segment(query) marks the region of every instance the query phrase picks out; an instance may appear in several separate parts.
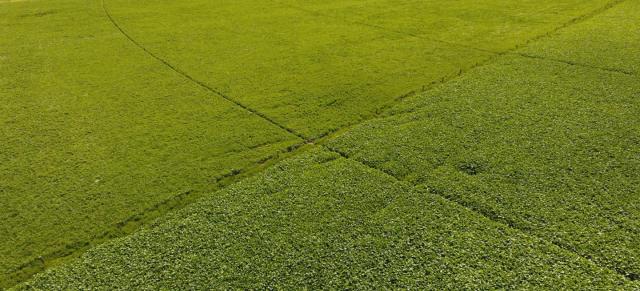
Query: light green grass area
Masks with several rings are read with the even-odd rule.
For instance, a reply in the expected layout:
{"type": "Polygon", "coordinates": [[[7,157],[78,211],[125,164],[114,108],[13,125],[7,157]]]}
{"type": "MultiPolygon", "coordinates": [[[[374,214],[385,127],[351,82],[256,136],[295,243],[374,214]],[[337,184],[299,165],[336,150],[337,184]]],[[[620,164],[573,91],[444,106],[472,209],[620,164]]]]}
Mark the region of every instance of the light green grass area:
{"type": "Polygon", "coordinates": [[[444,77],[454,75],[480,61],[487,59],[491,54],[386,32],[316,16],[269,1],[242,0],[212,1],[135,1],[107,0],[106,6],[129,34],[149,49],[190,74],[234,99],[267,115],[284,125],[308,137],[317,137],[372,115],[378,108],[411,91],[420,89],[444,77]]]}
{"type": "Polygon", "coordinates": [[[577,16],[604,5],[605,1],[531,1],[516,5],[507,1],[478,2],[474,1],[459,1],[450,6],[439,2],[409,1],[377,1],[371,2],[353,1],[291,2],[246,0],[222,1],[137,1],[107,0],[107,6],[125,30],[149,49],[230,97],[260,111],[308,137],[316,137],[371,116],[381,107],[401,96],[464,70],[488,58],[490,53],[429,40],[433,37],[472,46],[484,44],[489,48],[499,50],[521,44],[577,16]],[[355,23],[351,20],[388,27],[393,31],[355,23]],[[417,33],[410,28],[421,28],[420,34],[428,37],[416,37],[405,33],[417,33]],[[408,30],[396,34],[395,29],[408,30]]]}
{"type": "Polygon", "coordinates": [[[490,220],[440,197],[411,187],[366,166],[325,151],[315,150],[309,153],[281,163],[257,176],[234,185],[183,210],[165,222],[126,238],[99,247],[87,253],[77,262],[38,276],[23,288],[67,290],[158,289],[178,290],[199,288],[214,289],[342,289],[417,288],[439,290],[446,289],[543,288],[554,289],[571,288],[620,289],[633,287],[619,275],[599,268],[586,260],[552,245],[490,220]]]}
{"type": "Polygon", "coordinates": [[[573,66],[562,63],[517,57],[505,57],[494,64],[481,67],[437,89],[406,101],[396,111],[406,113],[367,123],[339,138],[330,145],[351,157],[411,183],[423,185],[433,192],[450,198],[498,220],[562,246],[607,267],[636,278],[640,272],[640,196],[640,83],[637,78],[622,74],[573,66]]]}
{"type": "Polygon", "coordinates": [[[14,281],[21,271],[36,270],[58,255],[67,253],[112,230],[119,223],[176,197],[215,190],[217,178],[252,165],[300,141],[296,137],[193,84],[160,64],[139,50],[113,28],[96,3],[81,1],[29,1],[0,4],[0,222],[0,287],[14,281]]]}
{"type": "Polygon", "coordinates": [[[531,55],[557,59],[569,62],[594,66],[640,75],[640,1],[626,1],[609,10],[596,16],[590,20],[563,30],[558,34],[536,43],[522,50],[522,52],[531,55]]]}
{"type": "Polygon", "coordinates": [[[507,0],[475,1],[465,0],[461,1],[411,0],[382,0],[364,1],[352,0],[348,1],[338,0],[277,0],[280,2],[303,10],[313,14],[333,18],[338,21],[344,21],[371,26],[377,29],[415,36],[421,38],[453,43],[484,50],[503,51],[514,48],[533,38],[543,35],[575,19],[604,7],[611,1],[601,0],[564,0],[560,1],[544,0],[521,0],[517,1],[507,0]]]}

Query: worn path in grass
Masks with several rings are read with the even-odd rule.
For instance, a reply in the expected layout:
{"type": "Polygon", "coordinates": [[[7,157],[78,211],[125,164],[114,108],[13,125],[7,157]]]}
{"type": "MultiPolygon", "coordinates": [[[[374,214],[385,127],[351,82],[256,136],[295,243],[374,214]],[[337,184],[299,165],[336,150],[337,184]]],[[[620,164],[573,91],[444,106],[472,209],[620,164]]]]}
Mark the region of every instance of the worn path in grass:
{"type": "Polygon", "coordinates": [[[541,288],[548,289],[633,289],[634,285],[613,271],[600,268],[587,260],[554,245],[489,219],[429,192],[427,188],[415,188],[381,172],[317,147],[316,149],[281,163],[252,178],[247,179],[174,214],[166,221],[128,237],[107,243],[88,252],[75,263],[39,275],[19,289],[95,289],[99,290],[128,289],[299,289],[373,289],[388,288],[451,289],[541,288]]]}

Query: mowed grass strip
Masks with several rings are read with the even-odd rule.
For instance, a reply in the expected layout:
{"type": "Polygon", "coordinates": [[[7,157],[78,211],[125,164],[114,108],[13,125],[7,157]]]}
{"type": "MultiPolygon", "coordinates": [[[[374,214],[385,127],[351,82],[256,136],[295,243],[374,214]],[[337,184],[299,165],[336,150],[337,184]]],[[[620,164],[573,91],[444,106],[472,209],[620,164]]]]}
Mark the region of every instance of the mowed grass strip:
{"type": "Polygon", "coordinates": [[[408,100],[395,109],[398,115],[365,123],[335,140],[329,145],[351,157],[413,184],[423,185],[432,192],[474,209],[497,221],[501,221],[563,247],[634,279],[640,274],[640,196],[640,86],[640,82],[633,76],[548,61],[511,56],[499,59],[496,63],[479,68],[437,89],[408,100]]]}
{"type": "Polygon", "coordinates": [[[523,53],[530,55],[561,60],[574,63],[593,66],[635,74],[640,76],[640,32],[640,1],[625,1],[624,2],[597,16],[580,24],[564,29],[557,34],[542,41],[536,42],[519,51],[523,53]]]}
{"type": "Polygon", "coordinates": [[[301,141],[296,137],[218,97],[176,74],[142,52],[119,33],[106,18],[97,2],[67,1],[6,2],[0,6],[0,226],[0,289],[21,279],[23,269],[37,270],[50,263],[49,259],[68,254],[108,231],[113,231],[116,224],[174,198],[215,190],[217,179],[249,167],[301,141]]]}
{"type": "Polygon", "coordinates": [[[244,0],[224,1],[138,1],[106,0],[106,7],[124,30],[148,49],[184,71],[238,101],[267,115],[282,124],[310,138],[317,137],[342,127],[370,117],[394,99],[455,74],[489,58],[491,54],[364,27],[325,17],[320,17],[271,1],[244,0]]]}
{"type": "Polygon", "coordinates": [[[479,1],[467,0],[455,1],[389,0],[359,1],[325,0],[278,0],[278,2],[300,8],[312,13],[348,22],[371,26],[388,31],[463,45],[485,50],[503,51],[515,48],[531,39],[548,33],[572,20],[600,9],[615,1],[607,0],[559,0],[527,0],[521,1],[501,0],[479,1]]]}
{"type": "Polygon", "coordinates": [[[586,260],[552,245],[490,220],[420,189],[415,189],[383,173],[333,153],[317,149],[285,161],[252,178],[243,181],[206,198],[175,214],[165,221],[128,237],[102,245],[88,252],[75,262],[40,274],[19,289],[223,289],[364,289],[397,288],[443,289],[584,288],[621,289],[634,287],[621,276],[596,266],[586,260]]]}

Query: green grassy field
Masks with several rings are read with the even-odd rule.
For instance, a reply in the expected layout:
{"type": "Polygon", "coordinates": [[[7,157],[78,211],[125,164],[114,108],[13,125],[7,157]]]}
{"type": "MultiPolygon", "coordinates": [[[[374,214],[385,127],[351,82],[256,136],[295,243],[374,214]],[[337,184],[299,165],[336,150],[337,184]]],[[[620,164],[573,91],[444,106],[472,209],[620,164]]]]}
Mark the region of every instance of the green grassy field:
{"type": "Polygon", "coordinates": [[[281,289],[300,288],[319,289],[346,288],[363,289],[420,287],[429,289],[470,288],[602,288],[607,289],[632,287],[614,272],[600,268],[583,258],[481,215],[420,188],[415,188],[392,177],[334,153],[321,150],[316,150],[281,163],[258,176],[244,181],[206,198],[151,229],[97,248],[69,267],[40,276],[33,282],[20,286],[26,289],[169,289],[173,290],[204,286],[216,289],[281,289]]]}
{"type": "Polygon", "coordinates": [[[40,289],[345,288],[493,289],[497,288],[640,289],[640,95],[640,3],[632,0],[490,1],[274,1],[238,0],[232,1],[0,0],[0,259],[0,289],[15,286],[40,289]]]}
{"type": "Polygon", "coordinates": [[[330,146],[352,158],[413,184],[422,185],[433,191],[514,227],[536,235],[574,251],[597,262],[633,276],[640,274],[640,267],[637,258],[640,253],[639,219],[640,143],[640,82],[637,77],[582,68],[559,63],[515,57],[508,57],[474,71],[427,94],[408,100],[399,111],[406,110],[411,112],[367,123],[337,139],[330,146]]]}
{"type": "Polygon", "coordinates": [[[640,72],[640,58],[638,58],[638,43],[640,43],[640,34],[634,32],[640,23],[640,1],[626,1],[604,13],[595,16],[593,20],[566,29],[543,41],[532,44],[521,52],[529,55],[564,61],[569,63],[608,69],[637,76],[640,72]]]}
{"type": "Polygon", "coordinates": [[[38,269],[50,259],[71,252],[95,240],[117,235],[125,222],[139,219],[139,214],[172,204],[171,200],[195,192],[209,192],[216,189],[216,181],[223,176],[253,165],[299,142],[298,138],[177,75],[124,39],[105,17],[98,3],[61,1],[45,2],[26,2],[2,4],[2,37],[0,48],[2,59],[2,78],[0,82],[0,140],[0,180],[1,210],[0,271],[3,281],[15,274],[20,275],[20,270],[38,269]]]}

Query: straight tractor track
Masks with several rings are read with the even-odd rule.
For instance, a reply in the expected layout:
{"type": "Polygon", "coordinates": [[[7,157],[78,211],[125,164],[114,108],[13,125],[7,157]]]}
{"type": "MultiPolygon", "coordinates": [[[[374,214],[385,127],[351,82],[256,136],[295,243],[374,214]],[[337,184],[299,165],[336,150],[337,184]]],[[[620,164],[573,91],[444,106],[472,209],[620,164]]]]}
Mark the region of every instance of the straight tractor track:
{"type": "Polygon", "coordinates": [[[276,121],[272,118],[263,113],[244,104],[214,88],[195,78],[190,75],[149,50],[129,35],[118,23],[112,16],[108,9],[106,7],[105,0],[101,0],[101,5],[104,12],[109,20],[119,31],[122,35],[147,54],[160,62],[175,72],[201,87],[236,105],[246,111],[257,116],[289,133],[298,137],[304,140],[308,139],[305,136],[282,124],[276,121]]]}
{"type": "MultiPolygon", "coordinates": [[[[640,274],[631,273],[618,268],[613,268],[601,265],[588,256],[579,253],[571,246],[560,242],[547,240],[518,225],[516,222],[508,218],[500,216],[498,213],[462,200],[452,196],[446,195],[438,191],[427,191],[430,193],[438,196],[451,203],[459,206],[467,210],[475,213],[487,219],[523,233],[555,246],[562,250],[584,259],[593,265],[603,269],[609,270],[618,274],[630,281],[635,281],[640,280],[640,274]]],[[[358,163],[368,168],[392,178],[394,180],[398,182],[404,182],[404,181],[393,175],[359,160],[349,157],[347,154],[336,149],[323,144],[321,146],[329,151],[336,153],[344,158],[358,163]]],[[[422,184],[412,184],[413,187],[418,187],[422,184]]]]}
{"type": "MultiPolygon", "coordinates": [[[[570,65],[602,70],[629,75],[636,75],[625,71],[580,64],[567,61],[523,54],[516,51],[520,48],[524,47],[531,43],[553,35],[568,27],[588,20],[622,3],[627,0],[612,0],[602,7],[580,16],[573,18],[548,32],[534,37],[510,49],[500,52],[482,49],[451,42],[428,38],[423,39],[493,54],[489,58],[474,65],[465,71],[461,70],[457,74],[444,77],[441,82],[433,83],[428,87],[423,88],[422,92],[429,90],[437,85],[441,85],[459,77],[467,72],[491,63],[502,56],[513,54],[533,59],[542,59],[555,62],[560,62],[570,65]]],[[[116,22],[105,7],[105,0],[102,0],[102,7],[109,19],[124,36],[150,55],[186,78],[248,111],[257,115],[292,134],[299,137],[309,144],[316,142],[320,143],[322,147],[345,158],[356,161],[370,168],[388,175],[389,174],[351,158],[339,151],[326,145],[326,141],[331,139],[335,136],[330,132],[315,139],[307,139],[301,134],[276,122],[271,118],[239,102],[201,82],[151,52],[128,35],[116,22]]],[[[613,271],[632,281],[640,279],[639,274],[631,274],[617,268],[613,269],[602,266],[593,261],[590,257],[577,253],[573,248],[556,242],[546,240],[535,235],[511,222],[501,218],[485,210],[441,194],[437,194],[448,201],[474,212],[491,220],[536,237],[587,260],[593,264],[613,271]]],[[[388,29],[384,27],[360,22],[351,22],[352,24],[361,25],[418,38],[424,38],[421,36],[388,29]]],[[[368,118],[334,131],[334,133],[342,133],[346,129],[379,117],[386,111],[382,110],[368,118]]],[[[320,16],[335,18],[317,12],[287,4],[283,4],[289,7],[320,16]]],[[[411,91],[392,100],[392,104],[409,96],[415,95],[417,91],[411,91]]],[[[382,107],[391,107],[391,104],[382,107]]]]}
{"type": "MultiPolygon", "coordinates": [[[[112,24],[123,36],[148,55],[178,74],[208,91],[234,104],[244,110],[301,139],[302,141],[274,154],[268,157],[256,165],[221,176],[217,181],[223,187],[249,175],[259,172],[266,166],[303,152],[307,145],[317,144],[327,150],[338,154],[344,158],[354,161],[399,181],[397,177],[352,158],[340,151],[326,145],[326,142],[339,136],[348,130],[360,124],[383,117],[386,112],[396,103],[410,96],[433,89],[459,77],[468,72],[491,63],[502,56],[511,54],[528,58],[558,62],[567,64],[629,75],[638,75],[631,72],[576,63],[564,60],[548,58],[516,52],[516,50],[527,45],[532,42],[548,37],[568,27],[592,18],[627,0],[614,0],[602,7],[584,15],[576,17],[546,33],[534,37],[510,49],[499,52],[427,37],[423,35],[412,34],[362,22],[353,21],[324,14],[311,10],[280,2],[275,2],[282,5],[320,17],[331,18],[348,23],[372,28],[406,36],[413,37],[491,54],[487,59],[479,62],[465,70],[461,70],[456,74],[452,74],[421,88],[421,90],[414,90],[393,99],[387,104],[383,105],[372,115],[338,129],[324,133],[317,137],[309,138],[282,124],[267,115],[236,100],[220,91],[193,77],[181,69],[154,53],[130,36],[113,17],[106,6],[106,0],[101,0],[101,6],[107,18],[112,24]]],[[[526,230],[519,227],[513,222],[500,218],[486,210],[442,194],[435,193],[445,200],[476,213],[486,218],[509,227],[536,237],[575,255],[586,259],[594,265],[611,270],[623,276],[628,280],[635,281],[640,279],[639,274],[629,274],[623,270],[607,268],[596,263],[590,258],[580,254],[570,247],[538,237],[526,230]]],[[[53,252],[33,261],[27,263],[15,270],[12,274],[17,283],[25,281],[34,275],[46,269],[44,259],[58,261],[78,256],[96,244],[95,242],[79,242],[74,250],[62,252],[53,252]]],[[[148,212],[160,212],[150,216],[154,219],[173,210],[187,206],[196,200],[191,197],[195,193],[188,191],[152,207],[148,212]]],[[[115,227],[122,236],[131,233],[123,230],[131,221],[143,226],[146,216],[146,210],[141,213],[118,223],[115,227]]],[[[97,237],[98,243],[113,238],[113,233],[108,232],[97,237]]],[[[399,112],[393,114],[402,114],[408,112],[399,112]]]]}
{"type": "Polygon", "coordinates": [[[574,24],[586,21],[601,13],[610,9],[627,0],[615,0],[608,3],[604,6],[587,14],[576,17],[558,27],[548,32],[541,34],[511,48],[503,51],[498,51],[476,47],[469,45],[435,38],[422,34],[412,33],[394,29],[383,26],[360,21],[352,20],[323,13],[287,3],[273,1],[275,3],[313,16],[336,20],[340,21],[347,24],[357,25],[391,33],[402,36],[425,40],[448,45],[456,47],[499,56],[509,54],[539,60],[544,60],[562,63],[574,66],[582,67],[635,76],[637,76],[635,73],[619,69],[603,67],[557,59],[517,52],[517,50],[528,45],[530,43],[554,34],[563,29],[574,24]]]}

